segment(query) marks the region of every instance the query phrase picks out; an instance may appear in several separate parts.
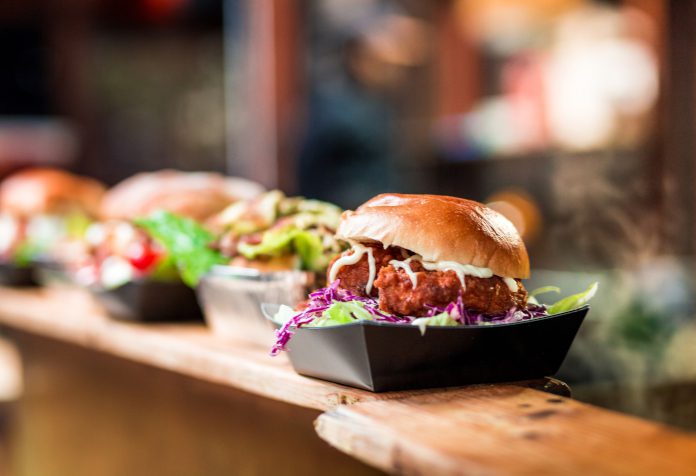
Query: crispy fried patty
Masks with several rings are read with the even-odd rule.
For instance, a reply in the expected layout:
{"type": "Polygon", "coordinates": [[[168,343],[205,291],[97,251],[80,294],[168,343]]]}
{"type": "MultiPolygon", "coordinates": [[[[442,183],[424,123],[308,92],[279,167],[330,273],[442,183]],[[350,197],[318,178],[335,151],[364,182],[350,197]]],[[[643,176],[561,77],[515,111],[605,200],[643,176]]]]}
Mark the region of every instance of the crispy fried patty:
{"type": "MultiPolygon", "coordinates": [[[[465,307],[482,313],[493,314],[506,311],[514,306],[523,307],[527,300],[527,293],[520,280],[516,280],[519,289],[516,293],[512,293],[501,277],[481,278],[466,275],[464,290],[454,271],[426,271],[418,261],[411,262],[411,268],[417,275],[417,285],[414,290],[411,281],[405,271],[389,265],[389,261],[393,259],[402,260],[403,256],[401,248],[391,247],[385,250],[378,246],[372,246],[375,259],[377,275],[371,295],[379,298],[380,309],[396,315],[426,316],[431,306],[443,307],[456,301],[461,293],[465,307]]],[[[369,277],[369,270],[367,256],[363,256],[359,262],[353,265],[345,265],[337,273],[341,288],[347,289],[357,295],[366,296],[365,287],[369,277]]]]}
{"type": "MultiPolygon", "coordinates": [[[[369,278],[369,266],[367,254],[362,257],[355,265],[346,265],[340,268],[337,274],[337,279],[340,279],[340,287],[346,289],[359,296],[367,296],[366,289],[366,285],[369,278]]],[[[385,250],[382,246],[374,245],[365,245],[372,248],[372,253],[375,259],[376,271],[376,277],[382,268],[389,265],[389,261],[396,259],[402,259],[401,248],[391,247],[385,250]]],[[[327,271],[327,282],[330,282],[329,274],[334,263],[340,256],[353,254],[354,250],[350,250],[334,259],[330,264],[327,271]]],[[[371,293],[372,297],[377,297],[377,289],[373,286],[371,293]]]]}
{"type": "MultiPolygon", "coordinates": [[[[414,290],[411,281],[405,271],[396,269],[390,265],[381,269],[374,286],[379,289],[379,303],[381,310],[398,315],[426,316],[430,306],[444,307],[458,299],[461,292],[464,307],[487,314],[493,314],[506,311],[514,306],[520,307],[526,305],[527,293],[518,279],[518,292],[512,293],[501,277],[481,278],[465,275],[465,290],[454,271],[417,271],[417,285],[414,290]]],[[[411,268],[416,271],[416,265],[411,268]]]]}

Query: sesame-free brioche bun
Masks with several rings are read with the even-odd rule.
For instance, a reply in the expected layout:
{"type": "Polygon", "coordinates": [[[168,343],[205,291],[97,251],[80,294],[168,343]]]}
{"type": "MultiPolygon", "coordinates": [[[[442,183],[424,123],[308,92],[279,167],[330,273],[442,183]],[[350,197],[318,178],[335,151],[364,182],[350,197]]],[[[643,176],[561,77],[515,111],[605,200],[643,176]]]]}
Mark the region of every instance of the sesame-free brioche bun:
{"type": "Polygon", "coordinates": [[[378,242],[385,246],[398,246],[419,254],[427,261],[451,261],[491,269],[495,275],[523,279],[529,277],[529,260],[525,246],[517,230],[504,216],[478,202],[454,197],[433,195],[382,194],[366,202],[354,211],[344,211],[336,233],[336,238],[361,242],[378,242]]]}
{"type": "Polygon", "coordinates": [[[216,173],[202,172],[184,172],[173,170],[162,170],[157,172],[139,173],[121,182],[109,190],[102,201],[101,216],[105,219],[129,219],[146,216],[155,211],[164,210],[201,221],[219,212],[233,202],[244,199],[251,199],[263,192],[264,188],[259,184],[242,178],[228,177],[216,173]]]}
{"type": "Polygon", "coordinates": [[[20,216],[28,216],[40,214],[61,214],[77,211],[86,213],[93,216],[97,214],[100,201],[105,191],[104,185],[93,179],[72,174],[62,170],[50,168],[32,168],[20,171],[10,176],[0,183],[0,211],[20,216]]]}

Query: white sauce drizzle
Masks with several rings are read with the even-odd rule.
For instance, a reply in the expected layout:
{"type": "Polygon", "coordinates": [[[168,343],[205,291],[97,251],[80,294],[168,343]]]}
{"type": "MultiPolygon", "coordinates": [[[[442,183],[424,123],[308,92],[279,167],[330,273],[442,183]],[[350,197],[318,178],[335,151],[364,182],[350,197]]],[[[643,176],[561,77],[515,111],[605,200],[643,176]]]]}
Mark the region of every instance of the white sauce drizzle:
{"type": "MultiPolygon", "coordinates": [[[[388,263],[396,269],[403,269],[411,281],[414,290],[418,284],[417,275],[412,269],[410,264],[412,260],[419,261],[425,270],[432,271],[451,271],[455,272],[461,284],[463,289],[466,289],[465,276],[474,276],[480,278],[490,278],[494,275],[492,270],[488,268],[477,267],[469,264],[463,264],[452,261],[446,261],[432,262],[424,261],[418,254],[402,260],[392,260],[388,263]]],[[[374,257],[371,248],[357,243],[351,243],[352,247],[353,253],[342,256],[334,262],[329,274],[329,282],[335,281],[338,272],[343,266],[356,264],[366,252],[368,254],[369,276],[366,286],[366,293],[370,294],[374,282],[376,271],[376,266],[374,257]]],[[[503,282],[507,285],[511,292],[516,293],[519,289],[518,285],[514,278],[507,277],[503,277],[503,282]]]]}
{"type": "Polygon", "coordinates": [[[435,270],[442,271],[446,271],[450,270],[455,272],[462,285],[462,289],[466,289],[465,276],[469,275],[481,278],[489,278],[493,276],[493,272],[488,268],[481,268],[466,264],[462,264],[452,261],[447,261],[431,262],[421,261],[421,263],[425,269],[431,271],[435,270]]]}
{"type": "Polygon", "coordinates": [[[506,277],[503,278],[503,280],[508,287],[511,292],[513,293],[517,293],[519,289],[518,285],[514,278],[506,277]]]}
{"type": "Polygon", "coordinates": [[[370,296],[371,292],[376,273],[376,265],[375,260],[373,254],[372,248],[367,247],[366,250],[368,257],[369,275],[368,282],[366,285],[366,293],[370,296]]]}
{"type": "Polygon", "coordinates": [[[388,263],[396,269],[403,269],[406,273],[411,281],[413,289],[415,289],[417,285],[417,275],[410,266],[410,262],[413,258],[409,258],[402,261],[392,260],[388,263]]]}
{"type": "Polygon", "coordinates": [[[351,243],[352,247],[353,253],[342,256],[335,261],[329,273],[329,281],[331,282],[335,281],[339,270],[346,265],[353,265],[360,261],[363,255],[367,253],[368,257],[369,277],[366,286],[366,293],[369,295],[372,289],[376,273],[376,265],[372,250],[372,248],[364,246],[358,243],[351,243]]]}

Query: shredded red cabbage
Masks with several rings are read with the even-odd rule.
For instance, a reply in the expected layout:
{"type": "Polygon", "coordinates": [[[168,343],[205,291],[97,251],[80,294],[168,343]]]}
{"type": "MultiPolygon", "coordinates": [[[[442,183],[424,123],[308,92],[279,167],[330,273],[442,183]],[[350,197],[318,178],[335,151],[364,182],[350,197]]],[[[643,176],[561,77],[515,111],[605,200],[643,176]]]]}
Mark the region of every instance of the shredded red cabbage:
{"type": "MultiPolygon", "coordinates": [[[[292,317],[279,329],[275,331],[276,341],[270,352],[272,356],[278,355],[281,351],[286,350],[286,345],[294,333],[291,328],[304,326],[310,324],[314,319],[320,317],[334,302],[344,302],[357,301],[362,303],[365,310],[374,316],[374,321],[410,324],[417,317],[411,316],[397,316],[386,313],[379,309],[378,301],[374,298],[358,296],[347,290],[339,287],[340,280],[335,280],[330,286],[319,289],[309,294],[309,299],[306,308],[292,317]]],[[[429,306],[428,318],[446,311],[455,321],[462,325],[477,325],[510,323],[542,317],[547,315],[546,306],[528,303],[525,309],[518,309],[514,307],[505,312],[496,314],[485,314],[465,308],[461,294],[457,300],[444,307],[429,306]]]]}

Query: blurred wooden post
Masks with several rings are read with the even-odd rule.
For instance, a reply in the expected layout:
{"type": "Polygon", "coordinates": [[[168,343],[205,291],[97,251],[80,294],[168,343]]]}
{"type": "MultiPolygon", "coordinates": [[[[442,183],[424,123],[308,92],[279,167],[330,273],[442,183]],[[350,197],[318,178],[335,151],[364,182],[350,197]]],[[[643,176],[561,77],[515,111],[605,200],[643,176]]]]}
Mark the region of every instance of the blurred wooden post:
{"type": "Polygon", "coordinates": [[[696,156],[694,135],[696,134],[696,91],[695,58],[696,13],[695,2],[691,0],[670,0],[667,5],[665,36],[665,49],[662,119],[663,156],[662,161],[662,187],[663,197],[661,205],[667,252],[682,254],[693,253],[696,249],[696,156]]]}
{"type": "MultiPolygon", "coordinates": [[[[241,170],[232,170],[262,183],[268,187],[279,187],[292,194],[296,187],[294,159],[296,144],[292,141],[298,136],[295,129],[300,122],[298,118],[303,67],[301,52],[302,40],[300,24],[301,4],[296,0],[274,0],[259,2],[250,0],[234,13],[243,15],[246,30],[239,39],[244,42],[242,60],[246,65],[245,90],[245,117],[241,118],[245,123],[242,129],[246,131],[238,144],[232,144],[229,152],[231,165],[239,165],[241,170]]],[[[226,22],[228,28],[232,19],[228,18],[226,22]]]]}

